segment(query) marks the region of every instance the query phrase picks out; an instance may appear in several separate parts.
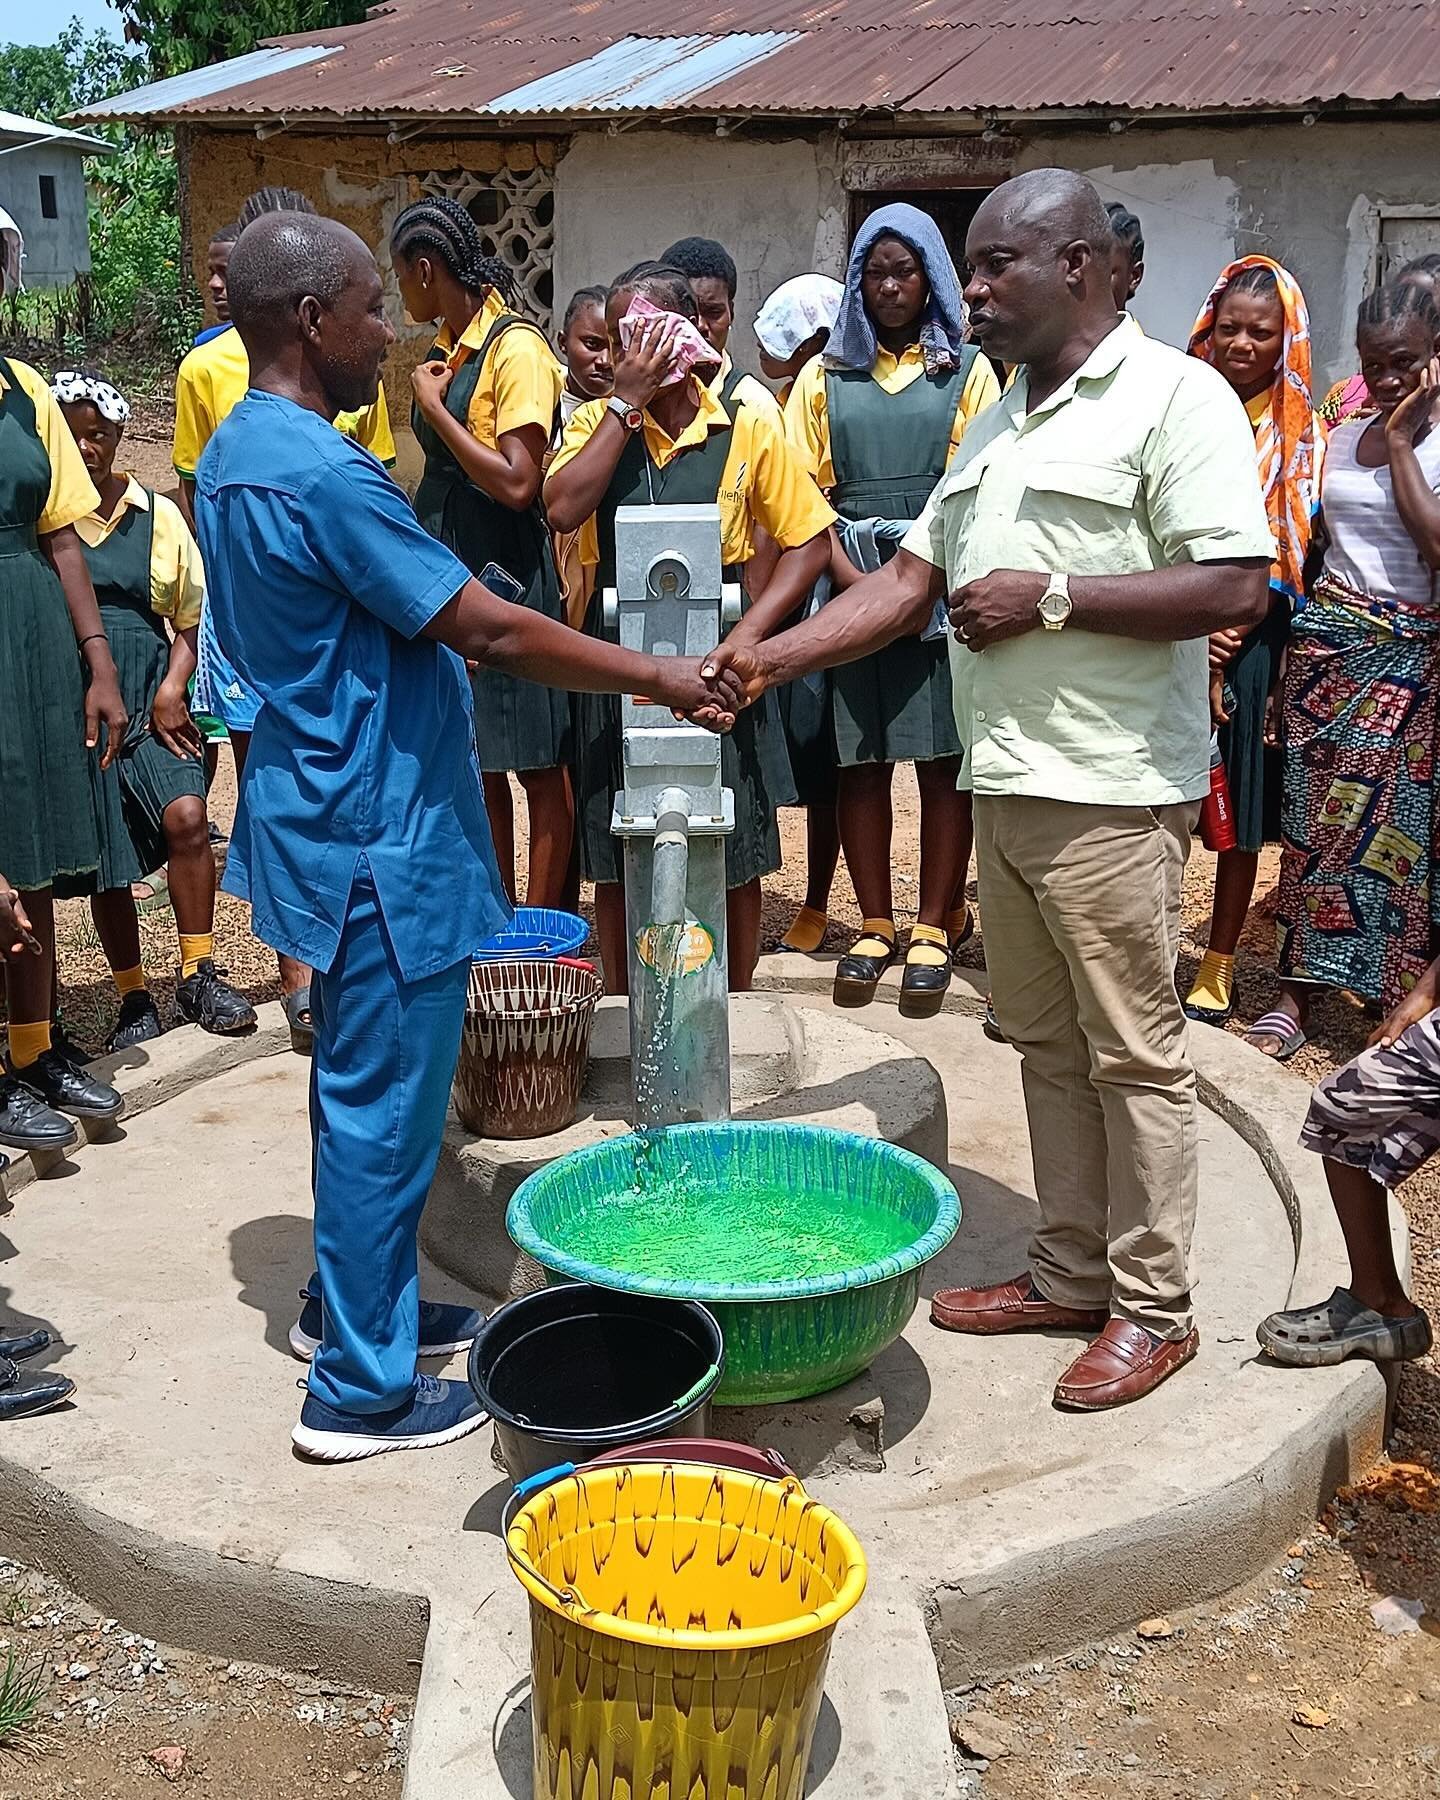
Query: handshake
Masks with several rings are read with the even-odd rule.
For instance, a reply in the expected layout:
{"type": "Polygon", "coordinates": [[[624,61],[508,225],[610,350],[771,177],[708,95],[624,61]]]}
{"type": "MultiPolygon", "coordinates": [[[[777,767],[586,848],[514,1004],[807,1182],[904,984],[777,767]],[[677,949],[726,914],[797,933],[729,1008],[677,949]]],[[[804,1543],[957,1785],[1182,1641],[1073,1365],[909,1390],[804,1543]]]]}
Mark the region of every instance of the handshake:
{"type": "Polygon", "coordinates": [[[760,697],[768,683],[758,650],[726,643],[702,659],[666,657],[656,659],[657,673],[648,690],[650,702],[669,706],[676,717],[720,734],[731,730],[740,712],[760,697]]]}

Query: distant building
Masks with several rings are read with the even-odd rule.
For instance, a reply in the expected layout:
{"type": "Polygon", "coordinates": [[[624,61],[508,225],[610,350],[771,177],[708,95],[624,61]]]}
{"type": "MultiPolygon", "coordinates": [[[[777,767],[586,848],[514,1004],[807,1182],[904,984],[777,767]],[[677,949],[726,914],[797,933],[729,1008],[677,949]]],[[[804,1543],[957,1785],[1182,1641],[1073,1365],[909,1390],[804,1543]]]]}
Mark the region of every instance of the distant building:
{"type": "Polygon", "coordinates": [[[23,283],[30,289],[64,287],[91,269],[84,157],[110,153],[112,146],[106,140],[0,110],[0,207],[9,214],[24,240],[23,283]]]}

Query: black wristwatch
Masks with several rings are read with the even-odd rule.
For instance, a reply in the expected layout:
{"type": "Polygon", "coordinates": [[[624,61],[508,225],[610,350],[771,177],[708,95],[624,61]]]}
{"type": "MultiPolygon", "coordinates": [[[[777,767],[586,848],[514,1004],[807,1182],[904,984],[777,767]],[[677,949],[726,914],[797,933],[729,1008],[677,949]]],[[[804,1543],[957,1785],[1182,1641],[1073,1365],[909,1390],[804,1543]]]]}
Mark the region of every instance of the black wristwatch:
{"type": "Polygon", "coordinates": [[[639,431],[643,424],[643,412],[617,395],[612,394],[606,401],[606,410],[615,415],[629,432],[639,431]]]}

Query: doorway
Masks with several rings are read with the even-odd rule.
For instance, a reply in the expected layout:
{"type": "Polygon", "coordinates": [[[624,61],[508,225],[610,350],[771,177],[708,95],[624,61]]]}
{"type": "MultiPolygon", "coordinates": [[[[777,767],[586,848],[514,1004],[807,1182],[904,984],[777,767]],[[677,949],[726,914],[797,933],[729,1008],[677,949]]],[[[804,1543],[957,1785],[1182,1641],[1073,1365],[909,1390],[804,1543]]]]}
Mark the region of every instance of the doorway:
{"type": "Polygon", "coordinates": [[[867,218],[882,207],[897,203],[907,203],[930,215],[939,227],[952,259],[963,278],[966,234],[976,213],[993,188],[987,187],[852,192],[850,196],[850,241],[867,218]]]}

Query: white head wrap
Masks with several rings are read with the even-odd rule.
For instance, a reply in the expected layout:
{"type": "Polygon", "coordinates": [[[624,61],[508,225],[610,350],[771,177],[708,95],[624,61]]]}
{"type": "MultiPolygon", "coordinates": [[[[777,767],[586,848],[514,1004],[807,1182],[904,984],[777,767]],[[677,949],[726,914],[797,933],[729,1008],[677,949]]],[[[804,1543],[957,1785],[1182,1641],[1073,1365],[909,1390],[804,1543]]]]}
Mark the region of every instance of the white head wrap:
{"type": "Polygon", "coordinates": [[[115,387],[102,379],[77,371],[59,371],[55,376],[51,389],[52,395],[61,405],[89,402],[95,405],[102,417],[113,423],[122,425],[128,421],[131,410],[129,404],[115,387]]]}
{"type": "Polygon", "coordinates": [[[755,320],[754,331],[761,348],[766,354],[780,361],[788,360],[802,345],[819,332],[832,330],[844,290],[841,283],[824,275],[808,273],[785,282],[766,299],[755,320]]]}

